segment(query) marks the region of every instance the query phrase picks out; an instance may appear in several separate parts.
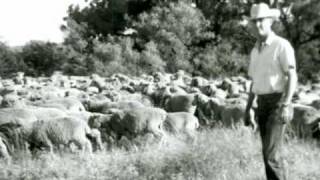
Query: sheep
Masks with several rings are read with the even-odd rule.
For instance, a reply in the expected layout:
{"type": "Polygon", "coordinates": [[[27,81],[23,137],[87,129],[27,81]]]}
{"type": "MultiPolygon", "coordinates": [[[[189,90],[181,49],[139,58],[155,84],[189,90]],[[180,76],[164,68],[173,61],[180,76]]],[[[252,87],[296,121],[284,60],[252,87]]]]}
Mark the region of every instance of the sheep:
{"type": "Polygon", "coordinates": [[[0,156],[2,156],[7,159],[10,159],[10,156],[17,152],[24,150],[28,150],[27,149],[26,139],[24,138],[27,132],[27,128],[22,126],[21,124],[17,124],[16,122],[9,122],[0,125],[0,156]]]}
{"type": "Polygon", "coordinates": [[[0,157],[3,157],[5,159],[10,160],[11,158],[9,154],[9,152],[5,143],[1,136],[0,137],[0,157]]]}
{"type": "Polygon", "coordinates": [[[44,100],[38,102],[32,103],[33,105],[43,107],[50,107],[59,109],[65,111],[76,111],[74,112],[81,111],[85,111],[85,107],[83,105],[78,99],[74,98],[54,98],[56,99],[44,100]]]}
{"type": "Polygon", "coordinates": [[[86,135],[93,135],[91,130],[86,122],[72,117],[63,117],[61,118],[54,119],[43,121],[45,120],[39,120],[33,123],[31,132],[29,136],[28,140],[30,144],[30,150],[33,151],[37,148],[41,148],[44,147],[48,148],[52,154],[54,146],[59,147],[58,145],[68,145],[73,142],[81,149],[90,153],[92,153],[92,146],[89,140],[86,135]]]}
{"type": "Polygon", "coordinates": [[[185,134],[187,138],[188,138],[193,141],[196,140],[196,131],[198,127],[199,129],[199,123],[198,118],[193,115],[193,114],[186,112],[174,112],[170,113],[167,113],[167,116],[164,122],[164,126],[167,131],[172,133],[176,135],[181,135],[185,134]]]}
{"type": "Polygon", "coordinates": [[[24,108],[3,108],[1,109],[0,110],[0,125],[7,123],[12,123],[19,124],[23,126],[28,125],[33,122],[37,120],[37,118],[34,114],[33,112],[28,109],[24,108]]]}
{"type": "Polygon", "coordinates": [[[127,101],[111,102],[105,101],[107,102],[100,103],[96,103],[92,101],[89,101],[88,106],[88,111],[93,112],[97,112],[107,114],[111,111],[109,110],[112,109],[129,110],[137,108],[141,108],[145,106],[144,105],[138,101],[127,101]]]}

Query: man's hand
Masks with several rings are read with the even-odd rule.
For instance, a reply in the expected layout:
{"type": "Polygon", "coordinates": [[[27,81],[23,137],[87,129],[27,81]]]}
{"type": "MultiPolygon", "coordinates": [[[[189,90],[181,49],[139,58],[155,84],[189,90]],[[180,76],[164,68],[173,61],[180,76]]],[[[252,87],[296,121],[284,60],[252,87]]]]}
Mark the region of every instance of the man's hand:
{"type": "Polygon", "coordinates": [[[293,118],[293,108],[291,104],[288,105],[284,106],[282,106],[280,107],[279,112],[279,116],[280,122],[283,122],[281,123],[286,124],[290,122],[293,118]]]}
{"type": "Polygon", "coordinates": [[[249,126],[255,131],[257,127],[256,123],[252,122],[254,121],[253,118],[255,117],[251,117],[254,115],[250,112],[253,110],[249,109],[245,111],[244,118],[244,122],[245,126],[249,126]]]}

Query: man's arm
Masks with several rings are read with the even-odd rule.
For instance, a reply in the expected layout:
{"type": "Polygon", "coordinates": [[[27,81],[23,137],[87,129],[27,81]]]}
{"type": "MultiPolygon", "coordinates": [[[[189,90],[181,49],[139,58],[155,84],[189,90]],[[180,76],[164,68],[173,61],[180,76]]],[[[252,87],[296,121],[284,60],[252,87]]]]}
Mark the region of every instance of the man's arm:
{"type": "Polygon", "coordinates": [[[292,98],[297,85],[297,75],[295,69],[296,68],[292,68],[290,69],[289,69],[287,74],[288,78],[288,81],[287,81],[285,90],[284,95],[282,98],[282,100],[280,106],[280,119],[282,123],[287,123],[291,121],[293,117],[293,110],[291,105],[292,98]]]}
{"type": "Polygon", "coordinates": [[[288,79],[286,82],[283,96],[281,102],[282,104],[286,105],[290,104],[295,90],[297,85],[297,81],[296,64],[295,55],[294,50],[290,43],[286,41],[286,42],[282,44],[282,48],[281,48],[279,56],[281,68],[283,69],[283,71],[288,78],[288,79]]]}
{"type": "Polygon", "coordinates": [[[252,89],[253,83],[251,83],[249,94],[249,98],[248,99],[246,108],[245,113],[244,122],[246,126],[252,126],[253,129],[256,130],[256,123],[252,122],[252,117],[249,116],[251,116],[250,113],[254,99],[255,99],[255,95],[252,91],[252,89]]]}
{"type": "Polygon", "coordinates": [[[292,99],[293,96],[297,85],[297,75],[296,71],[294,67],[289,67],[287,74],[288,79],[287,82],[282,103],[283,105],[287,105],[291,103],[292,99]]]}
{"type": "Polygon", "coordinates": [[[255,100],[255,95],[252,91],[253,83],[251,83],[249,93],[249,97],[247,102],[246,111],[247,112],[249,112],[250,108],[251,109],[254,98],[255,100]]]}

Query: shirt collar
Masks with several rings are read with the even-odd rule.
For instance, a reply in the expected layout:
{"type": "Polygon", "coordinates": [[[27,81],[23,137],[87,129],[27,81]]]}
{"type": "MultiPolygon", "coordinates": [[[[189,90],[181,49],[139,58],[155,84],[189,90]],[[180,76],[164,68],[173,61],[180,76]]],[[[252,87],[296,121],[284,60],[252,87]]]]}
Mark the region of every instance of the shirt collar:
{"type": "Polygon", "coordinates": [[[270,32],[270,33],[265,42],[266,45],[270,45],[273,41],[275,37],[275,33],[274,32],[270,32]]]}
{"type": "Polygon", "coordinates": [[[267,37],[266,41],[262,42],[261,40],[258,40],[255,45],[256,47],[257,48],[258,48],[262,45],[266,45],[267,46],[271,45],[271,44],[275,38],[275,36],[276,36],[274,32],[272,32],[274,31],[270,32],[269,36],[267,37]]]}

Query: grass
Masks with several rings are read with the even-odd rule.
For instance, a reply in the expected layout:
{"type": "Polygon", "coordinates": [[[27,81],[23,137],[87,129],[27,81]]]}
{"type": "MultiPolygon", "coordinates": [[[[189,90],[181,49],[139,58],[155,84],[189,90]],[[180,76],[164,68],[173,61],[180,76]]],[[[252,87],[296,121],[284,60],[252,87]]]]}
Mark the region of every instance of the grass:
{"type": "MultiPolygon", "coordinates": [[[[63,153],[52,155],[46,154],[42,155],[37,158],[33,158],[28,154],[21,155],[10,163],[0,162],[0,179],[18,179],[31,180],[60,179],[89,180],[93,179],[104,180],[112,179],[127,180],[146,179],[203,180],[257,180],[264,179],[264,169],[262,161],[260,141],[257,134],[253,134],[248,130],[244,128],[238,130],[224,129],[218,129],[206,130],[199,132],[197,141],[193,144],[187,144],[173,138],[169,138],[169,143],[165,146],[159,146],[151,143],[138,148],[127,151],[119,148],[114,148],[111,150],[94,153],[93,156],[84,156],[77,154],[63,153]]],[[[320,156],[319,145],[315,142],[290,139],[285,144],[285,149],[284,153],[288,164],[290,176],[290,180],[316,180],[320,179],[320,156]]]]}

